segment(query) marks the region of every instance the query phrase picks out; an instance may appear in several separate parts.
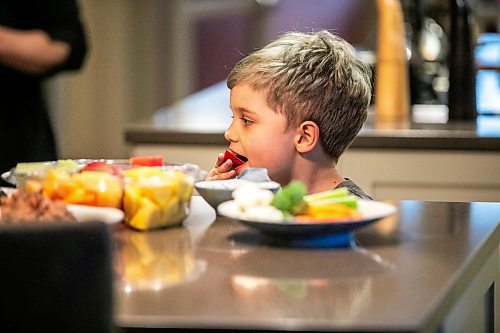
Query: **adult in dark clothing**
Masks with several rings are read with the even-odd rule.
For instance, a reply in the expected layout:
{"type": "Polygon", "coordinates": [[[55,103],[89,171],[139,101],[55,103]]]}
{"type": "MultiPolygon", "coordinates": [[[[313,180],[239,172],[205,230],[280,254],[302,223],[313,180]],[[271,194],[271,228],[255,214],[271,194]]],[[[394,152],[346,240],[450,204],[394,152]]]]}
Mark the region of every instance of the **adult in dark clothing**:
{"type": "Polygon", "coordinates": [[[53,160],[57,158],[57,151],[48,113],[42,90],[42,82],[60,71],[79,69],[82,65],[87,49],[84,32],[76,0],[0,0],[0,168],[0,172],[7,171],[19,162],[53,160]]]}

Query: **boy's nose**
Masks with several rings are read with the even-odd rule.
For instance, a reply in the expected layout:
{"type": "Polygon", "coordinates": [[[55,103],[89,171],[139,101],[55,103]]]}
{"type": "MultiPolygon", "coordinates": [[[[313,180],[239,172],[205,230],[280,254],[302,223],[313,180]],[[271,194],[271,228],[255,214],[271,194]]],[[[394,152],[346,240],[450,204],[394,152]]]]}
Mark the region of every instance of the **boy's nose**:
{"type": "Polygon", "coordinates": [[[233,125],[234,121],[232,121],[230,126],[227,129],[224,134],[225,139],[230,142],[234,142],[237,141],[236,135],[234,134],[234,130],[233,125]]]}

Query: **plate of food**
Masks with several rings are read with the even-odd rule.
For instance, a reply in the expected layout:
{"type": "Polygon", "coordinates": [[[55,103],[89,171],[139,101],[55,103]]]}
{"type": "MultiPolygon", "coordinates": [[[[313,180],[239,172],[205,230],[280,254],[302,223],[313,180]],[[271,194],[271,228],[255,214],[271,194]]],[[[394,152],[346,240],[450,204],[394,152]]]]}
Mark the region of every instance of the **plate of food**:
{"type": "Polygon", "coordinates": [[[219,205],[218,210],[219,214],[236,220],[249,227],[257,230],[266,236],[276,239],[291,240],[322,238],[328,242],[333,239],[336,234],[345,234],[380,220],[397,212],[396,207],[388,203],[378,201],[359,199],[349,193],[346,187],[306,196],[307,191],[301,183],[293,182],[276,194],[266,193],[262,190],[248,188],[235,191],[234,200],[227,201],[219,205]]]}
{"type": "Polygon", "coordinates": [[[123,221],[124,217],[124,212],[120,209],[108,207],[99,207],[71,204],[66,204],[61,201],[55,201],[45,198],[41,193],[37,192],[29,193],[17,191],[13,191],[0,198],[0,224],[44,223],[73,222],[101,221],[107,224],[115,224],[123,221]]]}
{"type": "Polygon", "coordinates": [[[350,231],[363,227],[395,213],[397,208],[387,203],[376,201],[358,199],[358,210],[361,215],[361,218],[351,219],[350,218],[344,219],[308,219],[304,217],[299,217],[296,219],[269,220],[264,217],[260,219],[249,219],[241,214],[238,204],[235,200],[224,202],[219,207],[219,212],[221,215],[235,219],[248,226],[273,235],[289,237],[316,234],[350,231]]]}

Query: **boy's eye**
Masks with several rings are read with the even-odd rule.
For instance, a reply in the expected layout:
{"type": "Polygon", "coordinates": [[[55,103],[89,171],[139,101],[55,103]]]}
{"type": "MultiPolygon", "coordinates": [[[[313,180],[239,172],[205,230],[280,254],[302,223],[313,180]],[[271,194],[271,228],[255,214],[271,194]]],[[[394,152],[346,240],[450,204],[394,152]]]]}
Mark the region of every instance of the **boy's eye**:
{"type": "Polygon", "coordinates": [[[252,124],[253,122],[250,120],[244,117],[240,117],[241,121],[242,121],[244,126],[248,126],[252,124]]]}

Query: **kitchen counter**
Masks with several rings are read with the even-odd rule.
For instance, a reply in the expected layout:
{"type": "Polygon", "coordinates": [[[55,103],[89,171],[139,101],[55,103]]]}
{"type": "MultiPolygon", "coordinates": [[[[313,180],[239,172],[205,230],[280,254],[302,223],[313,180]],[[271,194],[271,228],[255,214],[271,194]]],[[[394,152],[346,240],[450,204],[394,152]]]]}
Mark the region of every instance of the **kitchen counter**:
{"type": "Polygon", "coordinates": [[[119,224],[116,229],[117,246],[116,323],[127,332],[137,332],[143,329],[168,328],[193,332],[205,330],[219,331],[223,329],[246,330],[360,332],[493,332],[498,317],[499,281],[500,203],[463,203],[408,201],[392,201],[398,208],[398,213],[354,232],[356,245],[350,248],[297,248],[277,246],[264,238],[257,232],[233,220],[216,215],[214,211],[200,196],[192,199],[192,212],[182,227],[139,233],[119,224]]]}
{"type": "MultiPolygon", "coordinates": [[[[414,105],[412,109],[412,121],[404,123],[377,123],[372,110],[360,133],[341,158],[337,168],[342,175],[353,180],[369,194],[378,199],[398,199],[448,201],[500,201],[500,125],[500,116],[480,116],[474,121],[447,121],[447,107],[414,105]]],[[[160,110],[152,118],[126,128],[125,137],[130,145],[132,155],[163,155],[167,161],[195,163],[207,171],[213,168],[217,154],[224,151],[228,145],[222,134],[230,124],[229,91],[223,82],[196,93],[171,106],[160,110]]]]}
{"type": "MultiPolygon", "coordinates": [[[[429,106],[417,105],[412,108],[412,121],[407,123],[378,123],[374,121],[373,111],[370,112],[368,120],[358,136],[351,145],[351,149],[371,149],[375,148],[392,149],[420,149],[447,150],[500,151],[500,117],[488,116],[479,116],[476,121],[447,121],[447,108],[443,106],[429,106]]],[[[229,107],[229,91],[223,82],[222,82],[196,93],[173,105],[160,110],[150,119],[146,120],[141,124],[133,124],[126,129],[125,136],[126,141],[133,145],[167,144],[194,145],[226,145],[227,143],[223,136],[224,131],[230,125],[231,115],[229,107]]]]}
{"type": "MultiPolygon", "coordinates": [[[[375,120],[373,111],[369,112],[368,119],[357,137],[341,158],[337,168],[343,176],[353,180],[374,198],[381,199],[399,199],[449,201],[500,201],[500,116],[481,116],[471,121],[448,121],[446,106],[431,106],[415,105],[412,109],[412,121],[404,123],[380,123],[375,120]]],[[[160,110],[150,119],[127,128],[125,136],[132,148],[131,155],[163,155],[167,161],[195,163],[207,171],[213,168],[217,154],[224,151],[228,145],[223,134],[231,121],[231,112],[229,108],[229,92],[223,81],[197,93],[171,106],[160,110]]]]}

